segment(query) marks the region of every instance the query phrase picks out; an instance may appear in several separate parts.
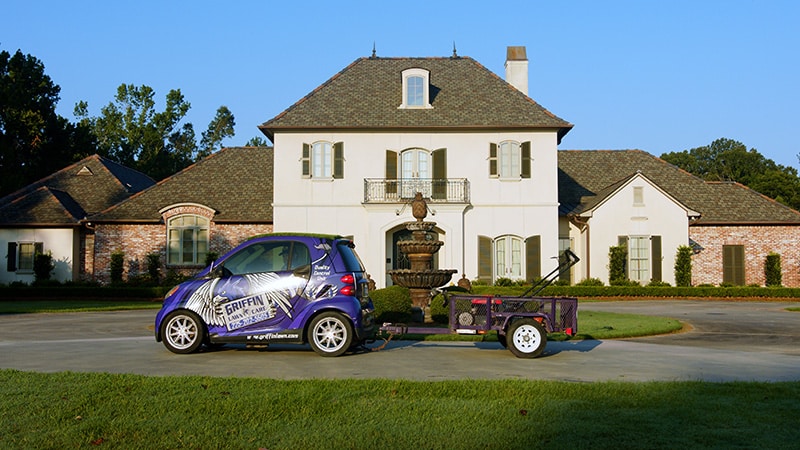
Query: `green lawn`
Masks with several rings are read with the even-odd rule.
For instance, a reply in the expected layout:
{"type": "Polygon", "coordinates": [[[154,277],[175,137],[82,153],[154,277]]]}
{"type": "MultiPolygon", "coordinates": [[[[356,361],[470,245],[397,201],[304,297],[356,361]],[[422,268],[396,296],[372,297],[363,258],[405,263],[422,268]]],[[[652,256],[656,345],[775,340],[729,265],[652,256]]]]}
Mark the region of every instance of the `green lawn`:
{"type": "Polygon", "coordinates": [[[0,377],[0,448],[247,449],[488,449],[573,448],[577,449],[662,448],[795,448],[800,439],[800,383],[613,382],[577,383],[526,380],[421,382],[386,380],[287,380],[193,377],[152,377],[128,375],[58,373],[48,374],[1,370],[0,377]]]}

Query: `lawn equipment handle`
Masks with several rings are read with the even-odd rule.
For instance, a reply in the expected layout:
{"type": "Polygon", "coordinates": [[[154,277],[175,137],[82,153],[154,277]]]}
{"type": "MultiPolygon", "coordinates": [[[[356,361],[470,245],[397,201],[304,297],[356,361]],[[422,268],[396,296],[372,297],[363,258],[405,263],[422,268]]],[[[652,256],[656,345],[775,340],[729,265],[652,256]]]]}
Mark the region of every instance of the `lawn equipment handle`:
{"type": "Polygon", "coordinates": [[[580,261],[579,257],[573,253],[570,249],[566,249],[559,258],[559,265],[546,276],[534,284],[520,296],[522,297],[535,296],[552,283],[558,277],[580,261]]]}

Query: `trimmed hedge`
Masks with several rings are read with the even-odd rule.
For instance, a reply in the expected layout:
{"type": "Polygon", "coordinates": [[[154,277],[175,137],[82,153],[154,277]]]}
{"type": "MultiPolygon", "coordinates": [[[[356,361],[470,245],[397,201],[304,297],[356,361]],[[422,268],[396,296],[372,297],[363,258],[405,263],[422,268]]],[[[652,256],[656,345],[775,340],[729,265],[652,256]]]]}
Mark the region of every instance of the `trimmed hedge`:
{"type": "MultiPolygon", "coordinates": [[[[550,285],[539,296],[594,297],[636,297],[659,298],[800,298],[800,288],[739,286],[733,287],[700,286],[690,287],[656,286],[560,286],[550,285]]],[[[518,296],[523,294],[527,288],[525,286],[520,287],[474,286],[473,293],[481,295],[492,294],[499,295],[518,296]]]]}

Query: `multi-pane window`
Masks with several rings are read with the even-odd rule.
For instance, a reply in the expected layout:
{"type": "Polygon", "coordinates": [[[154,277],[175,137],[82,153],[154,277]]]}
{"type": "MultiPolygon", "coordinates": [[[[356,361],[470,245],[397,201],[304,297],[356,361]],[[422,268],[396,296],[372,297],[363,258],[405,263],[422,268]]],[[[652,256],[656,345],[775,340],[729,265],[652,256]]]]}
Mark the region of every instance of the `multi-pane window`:
{"type": "Polygon", "coordinates": [[[326,177],[328,178],[332,176],[332,147],[330,142],[317,142],[313,144],[311,158],[313,169],[312,176],[317,178],[326,177]]]}
{"type": "Polygon", "coordinates": [[[209,220],[203,217],[192,215],[180,215],[172,218],[168,220],[167,228],[168,238],[168,258],[167,263],[171,265],[193,265],[204,264],[206,256],[208,252],[209,220]]]}
{"type": "Polygon", "coordinates": [[[504,141],[499,144],[499,174],[500,178],[520,178],[520,147],[519,143],[512,141],[504,141]]]}
{"type": "Polygon", "coordinates": [[[637,281],[643,284],[647,284],[650,280],[649,271],[650,263],[649,259],[650,255],[650,238],[646,236],[631,236],[628,238],[629,272],[629,279],[633,281],[637,281]]]}
{"type": "Polygon", "coordinates": [[[407,97],[407,106],[424,106],[424,78],[420,76],[411,76],[407,78],[407,87],[406,91],[407,97]]]}
{"type": "Polygon", "coordinates": [[[36,243],[18,243],[18,253],[17,270],[21,272],[33,272],[34,264],[34,260],[36,252],[36,243]]]}
{"type": "Polygon", "coordinates": [[[302,147],[301,165],[302,169],[302,176],[306,178],[328,179],[335,178],[333,179],[343,178],[344,168],[344,146],[343,142],[339,142],[317,141],[312,144],[304,143],[302,147]]]}
{"type": "Polygon", "coordinates": [[[495,278],[503,277],[513,279],[521,279],[523,276],[522,270],[523,266],[523,242],[521,238],[514,236],[504,236],[496,239],[494,244],[495,266],[495,278]]]}
{"type": "Polygon", "coordinates": [[[522,179],[531,178],[531,141],[520,142],[508,140],[497,143],[490,143],[489,154],[489,172],[490,176],[502,179],[522,179]]]}
{"type": "Polygon", "coordinates": [[[433,107],[430,105],[429,92],[430,74],[428,70],[420,68],[411,68],[402,71],[402,102],[399,108],[403,109],[407,108],[412,109],[428,109],[433,107]]]}

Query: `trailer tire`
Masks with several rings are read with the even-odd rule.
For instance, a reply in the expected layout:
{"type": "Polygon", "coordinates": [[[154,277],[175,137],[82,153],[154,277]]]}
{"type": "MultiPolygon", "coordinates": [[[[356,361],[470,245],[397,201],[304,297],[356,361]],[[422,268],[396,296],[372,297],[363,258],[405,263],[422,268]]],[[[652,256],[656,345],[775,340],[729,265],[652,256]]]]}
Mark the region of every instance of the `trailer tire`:
{"type": "Polygon", "coordinates": [[[547,340],[547,336],[545,331],[541,324],[535,320],[524,318],[512,322],[507,331],[506,335],[508,348],[516,357],[523,358],[534,358],[540,356],[546,346],[547,340]]]}

